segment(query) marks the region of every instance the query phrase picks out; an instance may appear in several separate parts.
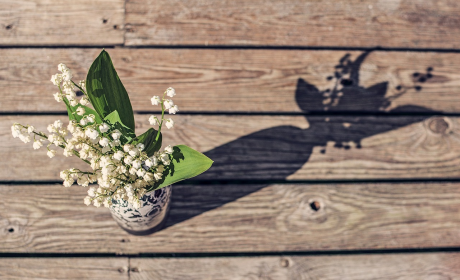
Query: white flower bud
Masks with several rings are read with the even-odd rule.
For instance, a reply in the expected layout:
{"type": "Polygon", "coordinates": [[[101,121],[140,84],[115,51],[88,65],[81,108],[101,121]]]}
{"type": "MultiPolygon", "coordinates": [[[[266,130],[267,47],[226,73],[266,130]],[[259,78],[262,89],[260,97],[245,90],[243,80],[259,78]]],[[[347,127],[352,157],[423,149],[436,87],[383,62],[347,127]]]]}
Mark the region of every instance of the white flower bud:
{"type": "Polygon", "coordinates": [[[71,120],[68,125],[67,128],[67,130],[71,132],[72,133],[74,133],[76,128],[76,126],[75,121],[71,120]]]}
{"type": "Polygon", "coordinates": [[[151,167],[156,166],[158,163],[158,161],[156,157],[152,157],[154,158],[150,158],[145,161],[145,165],[150,168],[151,167]]]}
{"type": "Polygon", "coordinates": [[[136,157],[134,156],[138,155],[139,151],[138,149],[133,147],[134,148],[130,149],[128,153],[133,157],[136,157]]]}
{"type": "Polygon", "coordinates": [[[167,154],[163,154],[160,156],[160,160],[166,165],[169,165],[170,163],[169,155],[167,154]]]}
{"type": "Polygon", "coordinates": [[[52,134],[48,135],[48,140],[53,143],[54,142],[58,140],[58,136],[55,134],[52,134]]]}
{"type": "Polygon", "coordinates": [[[71,70],[64,72],[62,75],[63,80],[66,81],[71,81],[72,77],[72,75],[70,71],[71,70]]]}
{"type": "Polygon", "coordinates": [[[74,107],[78,105],[78,101],[74,99],[69,99],[70,104],[73,108],[74,107]]]}
{"type": "Polygon", "coordinates": [[[93,205],[99,208],[101,205],[100,201],[98,199],[94,199],[93,201],[93,205]]]}
{"type": "Polygon", "coordinates": [[[162,177],[162,173],[158,172],[154,173],[154,177],[156,181],[161,180],[162,177]]]}
{"type": "Polygon", "coordinates": [[[121,144],[120,140],[116,139],[117,140],[114,140],[110,143],[112,147],[120,146],[121,144]]]}
{"type": "Polygon", "coordinates": [[[169,87],[166,91],[167,96],[172,97],[174,97],[176,94],[175,90],[173,89],[175,88],[169,87]]]}
{"type": "Polygon", "coordinates": [[[13,124],[11,128],[13,137],[16,138],[18,138],[21,133],[21,127],[17,124],[13,124]]]}
{"type": "Polygon", "coordinates": [[[142,168],[141,167],[142,164],[141,161],[137,159],[138,160],[136,160],[132,162],[132,166],[136,169],[142,168]]]}
{"type": "Polygon", "coordinates": [[[59,120],[56,120],[53,125],[56,129],[58,129],[62,128],[63,123],[59,120]]]}
{"type": "Polygon", "coordinates": [[[115,130],[111,135],[114,140],[119,139],[122,134],[117,130],[115,130]]]}
{"type": "Polygon", "coordinates": [[[86,105],[90,102],[89,101],[86,97],[82,97],[80,100],[80,104],[85,106],[86,105]]]}
{"type": "Polygon", "coordinates": [[[137,171],[134,167],[131,167],[129,171],[130,174],[135,175],[137,171]]]}
{"type": "Polygon", "coordinates": [[[154,175],[152,173],[148,172],[146,173],[145,173],[143,177],[146,182],[149,182],[154,180],[154,175]]]}
{"type": "Polygon", "coordinates": [[[88,122],[90,123],[94,123],[95,121],[95,116],[91,114],[87,116],[86,117],[88,122]]]}
{"type": "Polygon", "coordinates": [[[123,147],[124,152],[128,153],[131,149],[132,147],[133,146],[129,144],[125,144],[123,147]]]}
{"type": "Polygon", "coordinates": [[[64,72],[68,71],[68,70],[67,66],[63,63],[61,63],[58,65],[58,69],[60,72],[64,72]]]}
{"type": "Polygon", "coordinates": [[[107,138],[101,138],[101,141],[100,139],[99,144],[103,147],[107,147],[109,143],[109,139],[107,138]]]}
{"type": "Polygon", "coordinates": [[[53,94],[53,96],[57,102],[61,102],[62,101],[62,97],[61,97],[60,93],[56,92],[58,93],[53,94]]]}
{"type": "Polygon", "coordinates": [[[165,109],[169,109],[174,106],[174,104],[172,100],[168,99],[167,98],[164,102],[164,105],[165,109]]]}
{"type": "Polygon", "coordinates": [[[142,169],[138,169],[136,173],[137,175],[137,176],[141,177],[145,177],[143,176],[147,173],[146,172],[145,170],[141,168],[142,169]]]}
{"type": "Polygon", "coordinates": [[[35,141],[34,140],[33,147],[35,150],[38,149],[44,145],[39,141],[35,141]]]}
{"type": "Polygon", "coordinates": [[[112,204],[112,202],[111,198],[109,198],[103,201],[103,203],[104,207],[109,208],[112,204]]]}
{"type": "Polygon", "coordinates": [[[138,143],[136,146],[136,147],[139,151],[143,151],[145,147],[146,146],[142,143],[138,143]]]}
{"type": "MultiPolygon", "coordinates": [[[[173,147],[172,149],[171,145],[168,145],[164,150],[166,154],[172,154],[173,152],[173,147]]],[[[168,158],[169,160],[169,157],[168,158]]]]}
{"type": "Polygon", "coordinates": [[[76,98],[76,94],[73,90],[73,86],[69,86],[71,87],[66,87],[64,90],[66,94],[67,99],[71,100],[75,100],[76,98]]]}
{"type": "Polygon", "coordinates": [[[104,123],[100,125],[99,128],[100,132],[103,133],[107,132],[108,131],[110,127],[109,128],[108,124],[104,123]]]}
{"type": "Polygon", "coordinates": [[[176,114],[179,110],[177,105],[175,105],[170,108],[169,109],[169,114],[176,114]]]}
{"type": "Polygon", "coordinates": [[[63,184],[65,187],[71,187],[73,185],[74,181],[74,180],[69,178],[69,179],[64,181],[63,184]]]}
{"type": "Polygon", "coordinates": [[[167,118],[165,124],[168,129],[172,128],[174,126],[174,122],[170,117],[168,120],[167,118]]]}
{"type": "Polygon", "coordinates": [[[53,158],[55,156],[56,152],[55,150],[49,150],[47,153],[48,157],[53,158]]]}
{"type": "Polygon", "coordinates": [[[157,105],[161,103],[161,101],[159,97],[157,96],[153,96],[151,99],[152,105],[157,105]]]}
{"type": "Polygon", "coordinates": [[[159,123],[155,117],[154,115],[151,115],[148,120],[151,126],[152,125],[159,125],[159,123]]]}
{"type": "Polygon", "coordinates": [[[90,127],[85,130],[85,135],[90,138],[94,140],[98,137],[99,133],[97,131],[90,127]]]}
{"type": "Polygon", "coordinates": [[[85,113],[85,109],[82,107],[78,107],[76,111],[78,115],[83,116],[85,113]]]}
{"type": "Polygon", "coordinates": [[[132,157],[128,155],[128,157],[127,155],[124,159],[124,163],[128,165],[132,165],[131,164],[133,160],[132,157]]]}
{"type": "Polygon", "coordinates": [[[88,206],[91,204],[91,197],[88,196],[84,198],[84,204],[88,206]]]}
{"type": "Polygon", "coordinates": [[[56,75],[52,75],[50,80],[55,86],[59,86],[62,80],[62,78],[61,74],[54,74],[56,75]]]}
{"type": "Polygon", "coordinates": [[[122,159],[124,155],[125,154],[121,151],[116,151],[118,152],[114,153],[113,158],[120,161],[122,159]]]}

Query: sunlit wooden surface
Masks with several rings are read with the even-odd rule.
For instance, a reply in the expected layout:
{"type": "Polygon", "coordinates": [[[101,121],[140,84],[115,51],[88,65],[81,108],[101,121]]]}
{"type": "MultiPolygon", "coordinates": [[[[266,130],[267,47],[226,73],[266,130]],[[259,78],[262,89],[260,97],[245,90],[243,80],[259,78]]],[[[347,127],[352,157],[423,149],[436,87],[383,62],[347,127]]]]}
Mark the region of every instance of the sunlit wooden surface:
{"type": "Polygon", "coordinates": [[[151,0],[62,2],[0,0],[0,254],[0,279],[361,279],[460,279],[460,63],[459,2],[452,0],[398,1],[289,1],[283,0],[213,1],[151,0]],[[103,47],[108,51],[132,101],[138,134],[148,129],[148,115],[159,112],[150,105],[150,97],[171,86],[178,92],[175,102],[182,109],[175,117],[176,127],[164,132],[164,143],[188,145],[208,155],[216,162],[207,173],[174,187],[171,211],[165,229],[148,236],[131,236],[118,227],[107,209],[84,206],[83,201],[86,189],[78,186],[66,189],[60,184],[59,173],[62,169],[82,165],[74,158],[55,157],[51,161],[43,150],[35,150],[12,137],[10,127],[13,122],[31,124],[42,130],[56,119],[66,120],[65,107],[53,99],[54,88],[49,79],[61,61],[73,69],[76,80],[83,79],[91,63],[103,47]]]}

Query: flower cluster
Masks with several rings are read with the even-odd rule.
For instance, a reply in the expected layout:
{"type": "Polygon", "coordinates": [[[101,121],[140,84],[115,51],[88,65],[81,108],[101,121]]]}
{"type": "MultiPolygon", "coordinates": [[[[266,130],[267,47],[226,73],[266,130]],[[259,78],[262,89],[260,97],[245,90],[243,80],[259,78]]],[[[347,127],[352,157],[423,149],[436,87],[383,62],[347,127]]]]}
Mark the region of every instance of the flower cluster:
{"type": "MultiPolygon", "coordinates": [[[[151,186],[163,179],[166,170],[171,163],[172,147],[168,146],[161,151],[157,151],[149,157],[144,150],[144,143],[131,143],[115,125],[107,121],[96,122],[96,117],[88,107],[80,106],[90,104],[84,81],[77,84],[72,81],[72,74],[69,68],[61,63],[58,67],[59,73],[52,76],[51,81],[60,91],[53,95],[58,102],[68,102],[72,107],[78,106],[75,111],[78,121],[71,119],[66,127],[59,119],[47,127],[48,133],[37,132],[33,126],[15,123],[12,127],[13,137],[18,138],[25,143],[31,142],[33,137],[33,148],[38,149],[45,144],[47,145],[47,155],[52,159],[56,153],[55,147],[63,148],[63,155],[67,157],[76,156],[91,166],[90,170],[84,171],[74,168],[61,171],[60,176],[64,181],[63,185],[68,188],[75,183],[88,188],[88,196],[84,198],[84,203],[88,205],[92,204],[97,207],[104,206],[109,207],[114,199],[123,199],[133,204],[137,208],[141,207],[139,201],[151,186]],[[82,98],[78,100],[75,92],[76,88],[84,94],[82,98]],[[89,185],[97,182],[98,187],[89,185]]],[[[155,96],[151,99],[153,105],[161,105],[162,113],[160,118],[152,115],[149,119],[150,124],[158,126],[158,135],[164,123],[168,129],[173,127],[174,121],[170,118],[165,120],[164,113],[167,109],[170,114],[174,114],[180,110],[171,99],[165,99],[166,96],[173,98],[176,94],[174,88],[168,88],[164,93],[162,98],[155,96]]]]}
{"type": "MultiPolygon", "coordinates": [[[[55,93],[53,96],[57,102],[61,102],[66,97],[71,106],[75,106],[79,103],[76,98],[75,87],[76,86],[80,89],[85,89],[85,81],[80,81],[78,86],[72,81],[72,74],[69,68],[64,64],[62,63],[58,65],[58,70],[61,72],[51,76],[51,81],[54,85],[59,87],[60,91],[55,93]]],[[[80,99],[80,104],[85,105],[90,103],[88,98],[85,96],[80,99]]]]}
{"type": "Polygon", "coordinates": [[[171,118],[165,119],[163,119],[164,115],[164,110],[168,110],[169,114],[176,114],[179,110],[178,106],[174,104],[172,100],[170,99],[165,99],[165,95],[172,98],[176,95],[175,91],[173,88],[169,87],[164,93],[163,97],[161,100],[159,96],[153,96],[151,99],[152,105],[161,105],[162,109],[162,121],[159,121],[157,117],[153,115],[149,117],[149,123],[152,125],[157,125],[161,126],[165,120],[165,124],[168,129],[172,128],[174,126],[174,122],[171,118]]]}

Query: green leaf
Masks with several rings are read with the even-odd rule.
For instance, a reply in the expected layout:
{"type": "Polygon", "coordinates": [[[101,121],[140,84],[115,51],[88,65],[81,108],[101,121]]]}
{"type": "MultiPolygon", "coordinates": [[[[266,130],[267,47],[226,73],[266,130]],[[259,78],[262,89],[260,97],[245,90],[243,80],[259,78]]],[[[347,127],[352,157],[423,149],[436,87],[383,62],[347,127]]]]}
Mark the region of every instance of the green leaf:
{"type": "Polygon", "coordinates": [[[121,119],[119,115],[117,110],[115,110],[105,117],[104,120],[108,122],[121,132],[126,140],[122,142],[124,143],[131,140],[136,137],[134,131],[130,128],[125,125],[124,124],[121,119]]]}
{"type": "Polygon", "coordinates": [[[158,131],[152,128],[148,129],[146,132],[139,136],[138,136],[131,141],[131,144],[136,145],[139,143],[143,143],[145,147],[144,148],[144,152],[146,152],[149,157],[151,156],[157,151],[161,148],[162,142],[162,137],[161,132],[157,141],[155,141],[158,131]]]}
{"type": "Polygon", "coordinates": [[[173,151],[171,163],[165,171],[162,180],[156,183],[149,191],[153,189],[159,189],[180,181],[194,177],[204,172],[210,168],[213,162],[213,161],[203,154],[187,146],[183,145],[173,146],[173,151]]]}
{"type": "Polygon", "coordinates": [[[105,117],[114,111],[118,111],[121,122],[128,127],[134,132],[135,130],[135,125],[132,107],[126,90],[120,80],[109,55],[104,49],[93,63],[88,72],[86,80],[86,87],[88,96],[92,104],[101,117],[105,117]]]}
{"type": "Polygon", "coordinates": [[[84,116],[92,114],[95,116],[95,120],[98,124],[102,123],[102,120],[98,113],[94,110],[86,106],[79,104],[75,106],[71,106],[70,103],[66,97],[63,98],[63,99],[68,111],[69,120],[73,120],[77,122],[79,122],[84,116]],[[81,116],[76,113],[76,110],[80,107],[82,107],[85,111],[84,115],[81,116]]]}

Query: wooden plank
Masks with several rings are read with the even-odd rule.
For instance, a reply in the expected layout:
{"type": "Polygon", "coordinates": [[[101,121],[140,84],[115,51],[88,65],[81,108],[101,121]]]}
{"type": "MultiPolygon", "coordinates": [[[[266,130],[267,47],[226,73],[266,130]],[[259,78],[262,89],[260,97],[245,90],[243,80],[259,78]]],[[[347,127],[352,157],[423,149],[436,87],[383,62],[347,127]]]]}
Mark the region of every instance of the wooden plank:
{"type": "Polygon", "coordinates": [[[1,235],[0,252],[115,253],[119,254],[193,252],[238,252],[343,250],[458,247],[460,243],[460,183],[435,183],[387,184],[305,184],[291,185],[287,184],[271,185],[266,184],[182,185],[173,186],[172,204],[166,228],[149,236],[132,236],[117,226],[108,209],[84,206],[83,201],[87,189],[82,187],[66,188],[60,185],[0,185],[0,231],[1,235]]]}
{"type": "Polygon", "coordinates": [[[0,278],[9,280],[18,279],[35,279],[39,280],[54,279],[63,279],[68,280],[75,279],[98,279],[102,280],[111,279],[129,279],[128,272],[128,258],[2,258],[0,265],[0,278]]]}
{"type": "MultiPolygon", "coordinates": [[[[328,111],[355,112],[429,112],[434,111],[454,113],[460,113],[460,75],[459,53],[375,52],[370,53],[333,51],[287,50],[136,49],[109,49],[117,70],[129,93],[135,111],[158,110],[149,103],[151,96],[161,94],[168,86],[173,86],[179,94],[174,98],[182,112],[322,112],[328,111]],[[341,80],[331,79],[340,61],[349,52],[351,64],[344,68],[350,72],[341,80]],[[434,68],[430,73],[425,72],[428,67],[434,68]],[[347,87],[339,85],[343,79],[347,87]],[[339,86],[334,92],[334,85],[338,82],[339,86]]],[[[90,65],[101,49],[0,49],[0,112],[65,112],[64,104],[55,102],[52,95],[57,90],[49,81],[51,75],[57,72],[57,63],[64,62],[75,71],[75,80],[84,79],[90,65]]]]}
{"type": "MultiPolygon", "coordinates": [[[[66,0],[57,2],[42,0],[23,1],[9,0],[1,0],[0,5],[0,46],[28,46],[32,45],[41,46],[64,46],[68,45],[97,46],[106,46],[124,44],[124,0],[99,0],[95,1],[89,0],[78,1],[66,0]]],[[[28,62],[33,65],[34,58],[28,62]]]]}
{"type": "MultiPolygon", "coordinates": [[[[460,178],[460,117],[425,117],[421,116],[385,117],[352,116],[308,117],[308,121],[302,116],[181,115],[172,116],[176,123],[173,129],[164,131],[164,143],[173,145],[185,144],[203,152],[215,161],[212,168],[197,179],[206,180],[233,180],[237,179],[262,180],[328,180],[335,179],[342,180],[369,179],[460,178]]],[[[0,157],[7,160],[0,161],[0,181],[20,181],[59,180],[59,173],[63,168],[78,167],[89,168],[76,157],[68,158],[61,156],[50,159],[46,156],[46,149],[33,150],[31,143],[25,145],[20,140],[12,138],[10,127],[14,122],[33,125],[39,130],[46,131],[46,126],[60,118],[66,123],[66,116],[23,116],[0,116],[0,157]]],[[[142,133],[150,126],[147,121],[149,115],[136,115],[137,133],[142,133]]]]}
{"type": "Polygon", "coordinates": [[[455,279],[460,278],[460,253],[431,253],[429,254],[401,254],[367,255],[321,256],[299,256],[265,257],[212,258],[134,258],[130,259],[131,267],[135,271],[130,274],[131,280],[176,280],[187,279],[191,280],[212,279],[260,279],[283,280],[315,279],[330,280],[364,280],[397,279],[405,280],[414,279],[455,279]]]}
{"type": "Polygon", "coordinates": [[[198,45],[307,46],[373,47],[377,46],[415,48],[456,48],[460,46],[458,25],[460,9],[459,3],[454,0],[431,0],[414,2],[410,0],[384,1],[369,0],[335,1],[274,0],[267,4],[264,0],[211,1],[195,0],[191,1],[171,0],[133,0],[126,3],[126,44],[138,46],[153,45],[198,45]]]}

